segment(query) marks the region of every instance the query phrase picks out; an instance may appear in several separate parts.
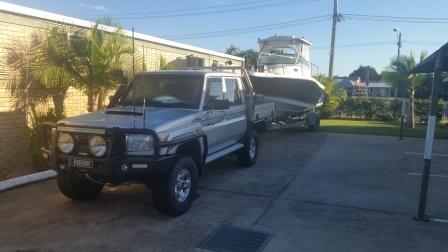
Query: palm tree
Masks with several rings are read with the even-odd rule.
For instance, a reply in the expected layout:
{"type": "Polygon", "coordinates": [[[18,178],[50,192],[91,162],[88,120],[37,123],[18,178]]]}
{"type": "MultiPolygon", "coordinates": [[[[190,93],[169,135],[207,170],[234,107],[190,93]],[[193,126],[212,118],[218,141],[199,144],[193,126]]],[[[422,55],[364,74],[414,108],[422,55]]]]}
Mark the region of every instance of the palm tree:
{"type": "Polygon", "coordinates": [[[124,75],[130,76],[132,71],[132,59],[133,49],[124,36],[121,28],[119,28],[113,33],[107,33],[99,28],[103,21],[97,21],[88,34],[77,32],[77,39],[72,42],[73,50],[76,56],[77,61],[74,65],[73,72],[78,87],[82,89],[88,97],[88,111],[93,111],[96,104],[98,109],[103,106],[106,96],[109,92],[117,87],[123,79],[124,75]]]}
{"type": "Polygon", "coordinates": [[[20,110],[31,111],[31,123],[33,128],[40,114],[36,107],[46,104],[48,98],[52,98],[56,118],[63,118],[64,106],[63,104],[66,92],[69,85],[70,74],[58,65],[64,61],[65,56],[59,55],[64,46],[61,40],[57,38],[60,30],[54,29],[47,34],[39,31],[34,31],[26,41],[17,41],[10,47],[6,48],[7,52],[2,62],[6,66],[8,78],[8,86],[15,101],[15,109],[20,110]]]}
{"type": "Polygon", "coordinates": [[[33,77],[45,86],[45,92],[49,92],[54,103],[55,113],[58,118],[62,117],[64,113],[64,102],[68,88],[74,85],[73,74],[73,62],[75,62],[75,56],[71,48],[71,43],[69,33],[64,27],[52,27],[47,34],[46,38],[40,46],[36,48],[35,59],[32,64],[31,67],[33,77]]]}
{"type": "Polygon", "coordinates": [[[345,90],[341,88],[338,88],[334,86],[334,80],[323,75],[319,75],[316,79],[325,86],[323,106],[322,107],[322,115],[323,117],[327,117],[334,113],[337,109],[342,101],[347,98],[347,95],[345,90]]]}
{"type": "MultiPolygon", "coordinates": [[[[413,69],[416,64],[416,59],[412,53],[408,56],[404,55],[397,59],[393,59],[389,67],[389,71],[383,72],[383,78],[385,82],[390,84],[392,87],[396,87],[404,93],[405,97],[409,98],[408,128],[415,128],[414,101],[414,97],[415,89],[422,84],[426,80],[427,76],[426,74],[421,74],[417,75],[411,74],[411,70],[413,69]]],[[[426,57],[426,52],[422,52],[420,55],[420,61],[426,57]]]]}

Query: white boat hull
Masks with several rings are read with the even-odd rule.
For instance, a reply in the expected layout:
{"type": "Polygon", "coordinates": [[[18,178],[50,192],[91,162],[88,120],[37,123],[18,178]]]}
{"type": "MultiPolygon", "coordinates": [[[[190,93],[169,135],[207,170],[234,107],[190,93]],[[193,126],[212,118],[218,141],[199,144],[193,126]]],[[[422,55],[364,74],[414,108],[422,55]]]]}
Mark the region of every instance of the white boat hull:
{"type": "Polygon", "coordinates": [[[300,113],[307,111],[320,106],[323,104],[324,86],[313,78],[302,78],[293,76],[277,75],[259,72],[253,72],[249,74],[255,93],[264,95],[266,100],[276,102],[276,110],[278,115],[300,113]]]}

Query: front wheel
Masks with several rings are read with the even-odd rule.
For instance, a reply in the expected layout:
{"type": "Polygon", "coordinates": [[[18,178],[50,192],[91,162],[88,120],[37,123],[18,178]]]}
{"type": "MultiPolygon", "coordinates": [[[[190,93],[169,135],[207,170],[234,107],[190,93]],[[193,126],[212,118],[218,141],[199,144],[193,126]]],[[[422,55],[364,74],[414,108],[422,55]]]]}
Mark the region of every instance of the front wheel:
{"type": "Polygon", "coordinates": [[[248,167],[253,166],[256,162],[258,154],[258,149],[259,145],[258,138],[255,131],[252,130],[246,134],[244,141],[244,147],[237,153],[237,157],[240,165],[248,167]]]}
{"type": "Polygon", "coordinates": [[[76,200],[86,200],[94,198],[100,193],[103,188],[103,185],[98,184],[91,181],[84,176],[73,172],[59,171],[57,177],[57,182],[60,192],[69,198],[76,200]]]}
{"type": "Polygon", "coordinates": [[[153,196],[155,207],[159,212],[173,216],[178,216],[188,211],[196,194],[198,175],[196,163],[191,157],[186,156],[178,159],[175,163],[172,169],[166,174],[156,179],[153,188],[153,196]]]}

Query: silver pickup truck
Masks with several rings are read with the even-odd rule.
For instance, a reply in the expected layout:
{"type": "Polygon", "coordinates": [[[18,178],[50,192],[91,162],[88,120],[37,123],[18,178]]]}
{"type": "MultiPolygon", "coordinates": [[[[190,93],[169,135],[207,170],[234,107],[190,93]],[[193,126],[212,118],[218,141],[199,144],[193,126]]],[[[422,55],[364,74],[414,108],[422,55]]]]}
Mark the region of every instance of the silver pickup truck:
{"type": "Polygon", "coordinates": [[[93,198],[99,194],[104,185],[118,185],[124,182],[143,182],[152,190],[155,207],[162,213],[176,216],[185,213],[190,207],[195,196],[198,180],[206,164],[227,155],[235,154],[241,166],[252,166],[257,159],[259,145],[256,130],[262,128],[271,122],[275,111],[275,104],[262,104],[254,105],[254,96],[250,81],[234,73],[202,71],[159,71],[136,73],[133,83],[120,89],[113,98],[107,109],[61,120],[51,130],[50,142],[42,149],[52,168],[58,172],[57,181],[60,191],[69,198],[77,200],[85,200],[93,198]]]}

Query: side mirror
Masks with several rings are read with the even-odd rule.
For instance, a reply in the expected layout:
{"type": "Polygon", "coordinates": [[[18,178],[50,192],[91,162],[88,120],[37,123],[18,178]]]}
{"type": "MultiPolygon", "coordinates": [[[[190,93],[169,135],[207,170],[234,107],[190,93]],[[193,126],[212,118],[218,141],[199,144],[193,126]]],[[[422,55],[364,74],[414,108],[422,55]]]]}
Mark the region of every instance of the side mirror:
{"type": "Polygon", "coordinates": [[[109,97],[109,103],[107,107],[109,108],[113,107],[120,97],[125,90],[127,86],[128,85],[122,84],[120,84],[120,85],[117,89],[114,95],[110,96],[109,97]]]}
{"type": "Polygon", "coordinates": [[[212,100],[208,102],[204,105],[204,110],[225,110],[230,108],[230,104],[229,100],[225,99],[227,100],[212,100]]]}

